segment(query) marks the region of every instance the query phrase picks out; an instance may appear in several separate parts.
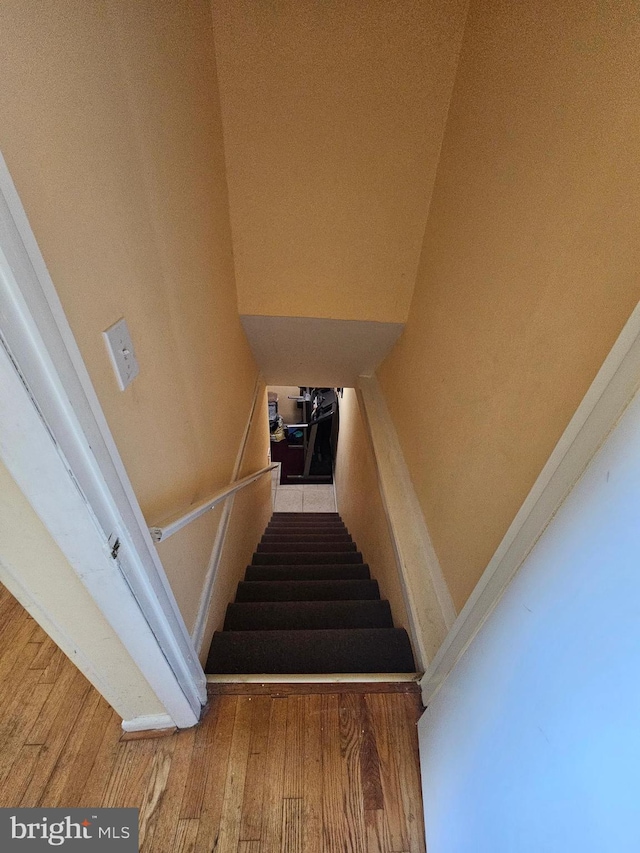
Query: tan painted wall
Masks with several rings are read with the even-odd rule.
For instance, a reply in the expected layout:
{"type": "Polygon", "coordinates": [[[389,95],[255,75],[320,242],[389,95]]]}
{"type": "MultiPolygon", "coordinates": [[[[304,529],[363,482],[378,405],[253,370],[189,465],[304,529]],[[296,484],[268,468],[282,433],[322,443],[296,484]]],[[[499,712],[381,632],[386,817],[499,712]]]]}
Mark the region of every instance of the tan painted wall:
{"type": "Polygon", "coordinates": [[[243,314],[314,317],[402,322],[406,317],[413,288],[461,36],[466,0],[325,0],[321,3],[296,0],[213,0],[215,35],[228,171],[230,201],[240,310],[243,314]]]}
{"type": "MultiPolygon", "coordinates": [[[[214,631],[222,629],[227,605],[234,600],[237,583],[241,580],[272,513],[271,474],[268,473],[237,493],[233,499],[233,506],[215,579],[211,607],[203,641],[202,654],[203,664],[206,659],[214,631]]],[[[257,399],[238,478],[251,474],[267,465],[270,446],[266,387],[262,386],[257,399]]]]}
{"type": "Polygon", "coordinates": [[[355,389],[345,388],[343,397],[340,403],[340,426],[335,473],[335,488],[338,511],[363,555],[365,562],[369,563],[372,576],[378,581],[382,597],[390,601],[395,626],[408,628],[408,620],[387,521],[379,490],[374,456],[360,410],[355,389]]]}
{"type": "Polygon", "coordinates": [[[466,600],[640,296],[640,157],[640,18],[635,0],[605,6],[597,0],[564,3],[472,0],[407,330],[378,373],[442,567],[458,609],[466,600]]]}
{"type": "Polygon", "coordinates": [[[112,629],[94,603],[88,592],[28,502],[4,465],[0,462],[0,580],[54,639],[104,697],[126,721],[138,716],[162,714],[165,710],[112,629]],[[84,619],[77,619],[80,611],[84,619]]]}
{"type": "Polygon", "coordinates": [[[218,505],[210,512],[191,523],[157,546],[158,553],[167,573],[180,610],[188,630],[192,633],[199,608],[206,570],[211,557],[215,535],[222,516],[222,505],[218,505]]]}
{"type": "MultiPolygon", "coordinates": [[[[238,320],[210,8],[207,0],[58,0],[36,4],[7,0],[0,9],[0,146],[22,199],[144,513],[151,524],[228,483],[249,409],[257,371],[238,320]],[[100,333],[123,314],[128,321],[140,366],[140,375],[124,393],[118,390],[100,333]]],[[[167,572],[189,627],[219,515],[211,514],[161,550],[167,572]]]]}

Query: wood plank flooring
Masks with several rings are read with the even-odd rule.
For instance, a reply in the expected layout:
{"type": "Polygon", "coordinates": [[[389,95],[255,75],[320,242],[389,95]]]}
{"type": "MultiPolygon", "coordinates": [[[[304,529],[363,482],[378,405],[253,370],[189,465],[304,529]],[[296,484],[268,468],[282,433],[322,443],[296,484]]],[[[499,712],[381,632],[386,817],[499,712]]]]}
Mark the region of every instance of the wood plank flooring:
{"type": "Polygon", "coordinates": [[[0,589],[0,806],[127,806],[140,808],[140,850],[152,853],[425,853],[415,724],[421,709],[415,685],[405,684],[389,687],[358,685],[211,685],[209,705],[201,726],[162,738],[123,741],[119,718],[7,591],[0,589]]]}

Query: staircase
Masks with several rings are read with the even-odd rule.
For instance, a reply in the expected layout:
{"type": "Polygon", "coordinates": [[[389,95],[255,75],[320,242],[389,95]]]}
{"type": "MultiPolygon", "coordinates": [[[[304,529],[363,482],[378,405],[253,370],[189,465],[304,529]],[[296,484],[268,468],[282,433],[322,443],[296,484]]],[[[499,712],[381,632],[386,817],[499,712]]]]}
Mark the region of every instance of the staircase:
{"type": "Polygon", "coordinates": [[[370,577],[369,568],[337,513],[274,513],[243,580],[239,583],[235,601],[228,606],[223,630],[214,634],[206,667],[207,674],[270,674],[401,673],[414,672],[415,666],[407,634],[404,630],[394,628],[388,601],[381,600],[377,582],[370,577]]]}

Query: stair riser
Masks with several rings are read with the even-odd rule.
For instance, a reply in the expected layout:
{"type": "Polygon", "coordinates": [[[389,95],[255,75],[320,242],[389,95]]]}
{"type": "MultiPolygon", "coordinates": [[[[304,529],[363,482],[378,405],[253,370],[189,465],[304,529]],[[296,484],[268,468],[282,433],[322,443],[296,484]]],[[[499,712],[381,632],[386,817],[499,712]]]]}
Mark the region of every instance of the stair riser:
{"type": "Polygon", "coordinates": [[[326,553],[322,552],[303,552],[291,553],[279,551],[266,553],[262,552],[253,553],[252,565],[297,565],[320,564],[350,564],[363,562],[362,554],[358,552],[341,553],[337,552],[326,553]]]}
{"type": "Polygon", "coordinates": [[[306,532],[313,533],[314,531],[322,533],[326,530],[336,533],[348,533],[346,524],[328,524],[324,522],[316,524],[268,524],[265,529],[265,533],[268,531],[278,532],[282,530],[296,530],[304,533],[306,532]]]}
{"type": "Polygon", "coordinates": [[[258,581],[281,580],[297,581],[304,580],[336,580],[359,579],[370,579],[369,565],[364,564],[346,565],[272,566],[247,566],[244,581],[258,581]]]}
{"type": "Polygon", "coordinates": [[[332,520],[341,520],[340,514],[333,512],[310,512],[306,513],[300,512],[277,512],[272,514],[271,521],[278,521],[282,519],[300,519],[305,520],[318,518],[332,520]]]}
{"type": "Polygon", "coordinates": [[[347,533],[323,534],[318,534],[274,533],[266,532],[262,537],[261,541],[265,543],[290,542],[298,542],[329,543],[352,542],[351,536],[347,533]]]}
{"type": "Polygon", "coordinates": [[[356,544],[352,542],[326,543],[300,542],[292,543],[259,543],[257,549],[259,553],[325,553],[345,553],[356,552],[356,544]]]}
{"type": "Polygon", "coordinates": [[[264,532],[263,536],[283,536],[304,537],[308,536],[317,537],[347,537],[351,538],[349,531],[343,528],[333,530],[324,528],[307,530],[300,530],[293,528],[288,528],[280,530],[267,528],[264,532]]]}
{"type": "Polygon", "coordinates": [[[236,602],[255,601],[311,601],[366,600],[379,599],[379,590],[376,580],[331,580],[319,581],[243,581],[238,584],[236,602]]]}
{"type": "Polygon", "coordinates": [[[403,630],[387,628],[337,631],[274,631],[220,632],[214,635],[206,672],[233,674],[248,673],[283,674],[299,672],[316,673],[345,672],[413,672],[414,665],[407,636],[403,630]]]}
{"type": "Polygon", "coordinates": [[[307,530],[311,531],[316,530],[346,531],[347,526],[340,521],[333,524],[329,524],[325,521],[319,521],[312,524],[296,524],[292,522],[278,522],[278,524],[268,524],[266,530],[307,530]]]}
{"type": "Polygon", "coordinates": [[[266,545],[275,545],[300,546],[301,550],[307,550],[305,546],[310,545],[314,549],[321,549],[326,545],[354,545],[353,541],[347,538],[336,539],[338,538],[316,539],[304,537],[300,538],[294,537],[263,537],[259,544],[266,545]]]}
{"type": "Polygon", "coordinates": [[[389,604],[385,601],[367,601],[331,602],[319,601],[317,602],[281,602],[235,603],[228,606],[224,627],[224,631],[233,630],[243,631],[264,630],[310,630],[377,628],[393,628],[389,604]]]}
{"type": "Polygon", "coordinates": [[[342,518],[325,514],[314,515],[306,513],[303,513],[296,516],[291,516],[273,517],[269,519],[269,523],[274,524],[311,524],[315,523],[334,524],[341,524],[345,522],[342,518]]]}

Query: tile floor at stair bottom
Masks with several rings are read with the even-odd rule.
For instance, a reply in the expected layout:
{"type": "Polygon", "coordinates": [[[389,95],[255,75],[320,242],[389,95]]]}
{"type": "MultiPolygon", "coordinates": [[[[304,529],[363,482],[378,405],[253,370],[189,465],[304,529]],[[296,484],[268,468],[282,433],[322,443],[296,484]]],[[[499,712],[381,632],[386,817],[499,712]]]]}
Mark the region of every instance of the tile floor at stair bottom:
{"type": "Polygon", "coordinates": [[[334,488],[333,484],[304,484],[302,485],[278,485],[275,493],[274,512],[336,512],[336,505],[334,488]]]}

